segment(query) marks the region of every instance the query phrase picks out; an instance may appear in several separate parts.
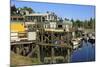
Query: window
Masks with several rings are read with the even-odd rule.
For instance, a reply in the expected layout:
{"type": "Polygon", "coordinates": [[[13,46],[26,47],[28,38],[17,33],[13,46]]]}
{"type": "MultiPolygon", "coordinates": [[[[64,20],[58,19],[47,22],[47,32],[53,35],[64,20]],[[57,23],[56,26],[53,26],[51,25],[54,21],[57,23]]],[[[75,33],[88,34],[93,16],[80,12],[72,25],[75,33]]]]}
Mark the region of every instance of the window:
{"type": "Polygon", "coordinates": [[[23,21],[23,18],[18,18],[19,21],[23,21]]]}
{"type": "Polygon", "coordinates": [[[58,28],[62,28],[62,25],[58,25],[58,28]]]}
{"type": "Polygon", "coordinates": [[[13,18],[13,21],[17,21],[17,18],[13,18]]]}

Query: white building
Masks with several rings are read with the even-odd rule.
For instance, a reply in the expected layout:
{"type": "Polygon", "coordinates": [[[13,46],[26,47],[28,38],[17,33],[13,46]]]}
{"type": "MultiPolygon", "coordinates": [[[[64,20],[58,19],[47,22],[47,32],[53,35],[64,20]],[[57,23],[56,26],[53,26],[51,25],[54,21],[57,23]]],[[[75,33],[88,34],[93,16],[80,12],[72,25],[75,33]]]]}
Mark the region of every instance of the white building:
{"type": "MultiPolygon", "coordinates": [[[[48,12],[44,14],[36,13],[34,13],[26,15],[25,17],[26,23],[25,21],[26,26],[33,25],[33,27],[35,25],[36,26],[36,24],[41,25],[43,25],[41,26],[45,28],[44,29],[52,30],[56,29],[54,30],[62,30],[67,32],[67,30],[68,32],[71,27],[72,29],[72,22],[64,20],[65,21],[59,21],[59,20],[56,14],[52,12],[48,12]]],[[[38,27],[40,27],[39,25],[38,27]]],[[[34,28],[35,28],[35,27],[34,27],[34,28]]]]}
{"type": "Polygon", "coordinates": [[[51,21],[57,21],[58,17],[57,19],[57,15],[51,12],[52,13],[39,14],[41,13],[34,13],[25,15],[26,22],[27,21],[38,22],[51,21]]]}

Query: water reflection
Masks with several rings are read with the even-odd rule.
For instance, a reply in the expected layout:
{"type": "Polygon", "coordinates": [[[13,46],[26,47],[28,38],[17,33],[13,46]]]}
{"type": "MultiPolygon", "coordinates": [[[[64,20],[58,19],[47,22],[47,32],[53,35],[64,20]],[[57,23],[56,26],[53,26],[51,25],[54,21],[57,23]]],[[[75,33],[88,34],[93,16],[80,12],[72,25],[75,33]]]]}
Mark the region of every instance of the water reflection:
{"type": "Polygon", "coordinates": [[[71,58],[71,62],[82,62],[91,61],[95,61],[95,45],[88,42],[85,42],[83,41],[82,47],[78,49],[73,52],[71,58]]]}

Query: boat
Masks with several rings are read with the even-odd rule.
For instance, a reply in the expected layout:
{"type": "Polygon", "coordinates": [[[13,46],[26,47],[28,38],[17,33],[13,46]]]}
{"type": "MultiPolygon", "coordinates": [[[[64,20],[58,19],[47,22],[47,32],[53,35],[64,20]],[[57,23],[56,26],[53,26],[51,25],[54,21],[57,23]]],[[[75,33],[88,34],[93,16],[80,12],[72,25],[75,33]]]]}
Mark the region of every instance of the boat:
{"type": "Polygon", "coordinates": [[[78,48],[80,45],[80,40],[76,39],[72,39],[71,44],[72,42],[73,49],[78,49],[78,48]]]}

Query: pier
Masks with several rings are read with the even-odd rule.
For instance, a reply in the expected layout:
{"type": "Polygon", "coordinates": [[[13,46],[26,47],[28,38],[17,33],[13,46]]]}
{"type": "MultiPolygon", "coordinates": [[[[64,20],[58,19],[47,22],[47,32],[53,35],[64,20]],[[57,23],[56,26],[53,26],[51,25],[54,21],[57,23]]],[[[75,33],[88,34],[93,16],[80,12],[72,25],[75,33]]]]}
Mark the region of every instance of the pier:
{"type": "Polygon", "coordinates": [[[14,43],[11,43],[11,50],[16,53],[21,55],[30,57],[34,57],[38,58],[38,62],[39,61],[42,63],[56,63],[59,62],[57,63],[64,62],[70,62],[70,59],[72,48],[70,45],[65,44],[59,45],[47,44],[43,43],[29,42],[18,42],[14,43]]]}

